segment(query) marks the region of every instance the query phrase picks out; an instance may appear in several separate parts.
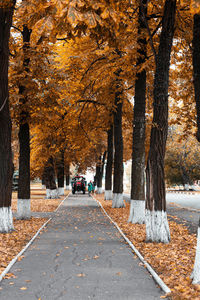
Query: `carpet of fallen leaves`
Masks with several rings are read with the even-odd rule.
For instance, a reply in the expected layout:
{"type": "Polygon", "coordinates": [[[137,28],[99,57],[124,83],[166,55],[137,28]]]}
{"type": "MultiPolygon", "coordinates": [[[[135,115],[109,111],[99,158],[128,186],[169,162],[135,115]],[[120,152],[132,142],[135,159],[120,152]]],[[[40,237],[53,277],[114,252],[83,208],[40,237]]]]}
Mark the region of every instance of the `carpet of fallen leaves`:
{"type": "MultiPolygon", "coordinates": [[[[63,196],[58,199],[45,199],[46,191],[41,189],[35,189],[31,191],[31,211],[36,212],[51,212],[55,210],[62,201],[64,198],[64,196],[63,196]]],[[[16,212],[17,208],[17,192],[14,192],[12,195],[12,211],[16,212]]]]}
{"type": "MultiPolygon", "coordinates": [[[[14,218],[14,226],[15,230],[9,233],[1,233],[0,236],[0,275],[9,263],[25,246],[36,233],[39,229],[47,220],[47,218],[35,218],[31,217],[30,219],[26,220],[18,220],[14,218]]],[[[65,191],[65,196],[60,197],[60,199],[44,199],[45,195],[45,191],[34,185],[34,189],[31,190],[31,211],[36,212],[53,212],[67,195],[68,195],[69,191],[65,191]]],[[[12,198],[12,211],[15,212],[17,208],[17,193],[13,191],[12,198]]],[[[5,277],[7,278],[12,277],[11,272],[5,277]]]]}
{"type": "Polygon", "coordinates": [[[0,235],[0,273],[2,273],[9,263],[23,248],[35,234],[38,230],[47,220],[48,219],[42,218],[32,218],[28,220],[18,220],[14,219],[14,225],[15,231],[8,233],[3,234],[2,232],[0,235]]]}
{"type": "MultiPolygon", "coordinates": [[[[169,244],[153,243],[145,242],[145,225],[133,224],[127,222],[129,215],[129,205],[127,202],[125,208],[111,208],[112,201],[104,201],[104,195],[95,195],[95,198],[100,201],[102,205],[111,218],[116,222],[129,239],[140,252],[144,258],[153,268],[171,290],[171,294],[165,295],[174,300],[180,300],[187,299],[200,300],[200,285],[192,285],[190,277],[193,267],[195,255],[196,239],[196,235],[189,234],[187,228],[183,225],[177,224],[175,220],[169,222],[171,236],[171,240],[169,244]]],[[[171,217],[175,219],[177,217],[171,217]]]]}

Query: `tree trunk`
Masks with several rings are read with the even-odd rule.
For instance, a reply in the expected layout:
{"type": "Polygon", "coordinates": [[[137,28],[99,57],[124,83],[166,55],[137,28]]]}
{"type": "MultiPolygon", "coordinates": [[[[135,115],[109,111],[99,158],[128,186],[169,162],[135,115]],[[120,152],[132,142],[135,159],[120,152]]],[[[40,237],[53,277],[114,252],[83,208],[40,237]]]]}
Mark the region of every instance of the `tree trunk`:
{"type": "MultiPolygon", "coordinates": [[[[136,74],[135,88],[134,107],[133,130],[132,158],[131,190],[131,202],[130,209],[129,222],[143,224],[141,223],[145,223],[145,196],[144,183],[145,161],[145,117],[146,95],[146,70],[144,69],[136,74]]],[[[147,8],[146,6],[147,0],[143,0],[139,8],[138,32],[139,36],[138,43],[139,48],[137,52],[138,52],[138,57],[137,64],[139,67],[145,62],[146,58],[146,39],[144,36],[146,28],[144,20],[144,14],[146,19],[147,12],[147,8]]]]}
{"type": "MultiPolygon", "coordinates": [[[[30,145],[29,120],[29,112],[23,109],[28,99],[24,94],[26,90],[25,86],[21,85],[19,88],[19,93],[22,98],[20,100],[20,106],[21,108],[19,124],[19,146],[20,150],[19,161],[19,173],[18,194],[17,211],[19,219],[26,219],[30,218],[31,213],[30,200],[30,145]]],[[[23,59],[24,72],[28,73],[29,71],[30,53],[27,53],[30,47],[31,30],[28,29],[24,24],[22,33],[23,39],[23,47],[24,61],[23,59]]]]}
{"type": "Polygon", "coordinates": [[[96,175],[97,189],[97,193],[100,194],[102,193],[102,182],[104,167],[106,155],[106,150],[103,155],[103,157],[101,156],[99,157],[99,161],[96,166],[96,175]]]}
{"type": "Polygon", "coordinates": [[[195,14],[194,16],[193,35],[193,79],[194,83],[195,99],[196,103],[197,119],[197,139],[200,143],[200,16],[199,14],[195,14]]]}
{"type": "Polygon", "coordinates": [[[66,190],[69,190],[70,188],[70,167],[69,163],[67,163],[65,168],[66,180],[66,190]]]}
{"type": "Polygon", "coordinates": [[[18,193],[18,197],[17,208],[18,218],[21,219],[26,219],[30,218],[30,210],[31,212],[30,203],[30,144],[29,127],[28,123],[22,123],[20,124],[19,133],[19,143],[20,147],[19,160],[19,172],[18,193]]]}
{"type": "Polygon", "coordinates": [[[64,153],[65,152],[61,151],[60,156],[57,161],[57,172],[58,188],[58,195],[64,195],[64,153]]]}
{"type": "Polygon", "coordinates": [[[200,284],[200,220],[199,218],[199,222],[197,234],[197,242],[196,251],[194,267],[193,271],[191,275],[191,279],[193,280],[192,283],[195,284],[200,284]]]}
{"type": "Polygon", "coordinates": [[[105,200],[112,200],[112,175],[113,157],[113,127],[111,124],[111,126],[107,133],[107,160],[105,178],[105,200]]]}
{"type": "MultiPolygon", "coordinates": [[[[197,119],[197,139],[200,143],[200,17],[199,13],[194,15],[193,36],[193,79],[194,83],[195,99],[196,103],[197,119]]],[[[193,284],[199,284],[200,282],[200,229],[200,219],[199,222],[197,237],[197,243],[195,260],[194,267],[193,271],[191,275],[191,279],[193,279],[193,284]]]]}
{"type": "Polygon", "coordinates": [[[54,158],[50,157],[45,167],[46,186],[46,198],[49,199],[54,199],[58,198],[58,194],[55,180],[55,176],[54,165],[53,159],[54,158]]]}
{"type": "Polygon", "coordinates": [[[95,176],[97,188],[97,193],[99,193],[97,194],[102,193],[102,186],[100,178],[100,172],[101,168],[98,162],[96,165],[96,175],[95,176]]]}
{"type": "Polygon", "coordinates": [[[11,208],[12,183],[13,167],[12,161],[11,140],[11,122],[9,108],[8,76],[9,47],[10,29],[12,22],[12,18],[15,5],[15,1],[12,1],[13,6],[6,8],[0,8],[0,232],[8,232],[13,230],[13,220],[11,208]]]}
{"type": "Polygon", "coordinates": [[[123,103],[121,97],[122,93],[121,89],[120,80],[117,79],[115,98],[115,102],[116,110],[114,113],[114,150],[115,148],[114,157],[114,177],[113,192],[113,196],[112,207],[115,208],[124,207],[125,205],[123,199],[123,146],[122,125],[122,111],[123,103]]]}
{"type": "Polygon", "coordinates": [[[44,171],[43,170],[42,177],[42,189],[45,189],[46,182],[44,181],[46,180],[44,171]]]}
{"type": "Polygon", "coordinates": [[[191,181],[188,173],[185,167],[186,166],[181,165],[180,168],[181,173],[182,177],[182,181],[183,183],[184,189],[189,190],[189,185],[193,184],[192,183],[192,181],[191,181]]]}
{"type": "Polygon", "coordinates": [[[154,96],[153,119],[153,123],[151,131],[150,146],[147,165],[147,191],[146,214],[146,230],[147,240],[151,241],[168,243],[170,239],[170,235],[166,211],[165,177],[164,174],[164,158],[165,154],[168,129],[168,92],[169,78],[170,56],[173,39],[176,8],[176,0],[166,0],[165,3],[159,47],[158,53],[156,57],[156,67],[154,83],[154,96]]]}

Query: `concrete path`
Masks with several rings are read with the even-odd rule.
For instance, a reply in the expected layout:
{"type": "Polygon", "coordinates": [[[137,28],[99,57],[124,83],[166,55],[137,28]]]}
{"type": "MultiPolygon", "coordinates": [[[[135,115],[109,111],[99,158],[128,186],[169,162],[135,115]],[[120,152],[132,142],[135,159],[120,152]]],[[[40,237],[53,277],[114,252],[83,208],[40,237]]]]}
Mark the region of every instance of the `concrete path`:
{"type": "Polygon", "coordinates": [[[75,194],[68,197],[56,213],[53,219],[47,226],[44,232],[37,238],[33,244],[24,254],[24,258],[16,263],[11,270],[11,271],[17,278],[5,279],[0,283],[0,299],[3,300],[53,300],[62,299],[77,300],[81,299],[116,300],[120,299],[143,300],[159,299],[163,293],[140,262],[134,255],[114,226],[102,212],[95,201],[87,195],[75,194]]]}

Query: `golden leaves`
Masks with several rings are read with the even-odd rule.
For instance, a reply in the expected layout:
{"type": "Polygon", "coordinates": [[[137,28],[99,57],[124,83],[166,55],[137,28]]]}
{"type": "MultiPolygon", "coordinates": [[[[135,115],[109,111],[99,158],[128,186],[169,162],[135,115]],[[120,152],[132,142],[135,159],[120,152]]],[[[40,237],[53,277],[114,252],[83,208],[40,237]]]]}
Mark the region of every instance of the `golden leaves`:
{"type": "MultiPolygon", "coordinates": [[[[1,252],[0,267],[0,273],[6,268],[8,264],[22,249],[26,244],[28,240],[30,240],[41,226],[43,225],[46,220],[46,219],[42,218],[38,218],[34,219],[32,218],[29,220],[18,220],[14,219],[14,225],[15,231],[5,234],[1,234],[0,237],[0,243],[1,247],[0,248],[1,252]]],[[[15,277],[12,273],[8,273],[5,278],[10,278],[15,277]]]]}
{"type": "Polygon", "coordinates": [[[190,9],[191,13],[194,14],[199,14],[200,12],[200,0],[191,0],[190,9]]]}
{"type": "Polygon", "coordinates": [[[107,8],[106,7],[102,13],[101,12],[101,17],[104,19],[108,18],[110,15],[109,9],[107,8]]]}
{"type": "Polygon", "coordinates": [[[5,8],[5,9],[9,8],[14,7],[14,1],[12,0],[0,0],[0,8],[5,8]]]}
{"type": "Polygon", "coordinates": [[[141,253],[146,261],[152,265],[152,266],[166,284],[168,285],[172,292],[171,294],[166,294],[160,298],[165,298],[169,296],[173,299],[199,299],[199,292],[200,286],[192,285],[190,277],[192,270],[195,256],[196,240],[196,235],[189,235],[187,228],[172,221],[169,222],[171,237],[171,241],[169,244],[155,243],[145,243],[145,225],[133,224],[127,223],[130,207],[128,203],[125,208],[112,209],[112,201],[104,201],[104,195],[94,195],[101,203],[107,212],[123,231],[135,246],[141,253]]]}
{"type": "MultiPolygon", "coordinates": [[[[8,233],[0,235],[0,251],[1,255],[0,260],[0,273],[2,273],[9,263],[22,249],[38,230],[47,220],[44,218],[32,218],[28,220],[18,220],[14,219],[14,225],[15,231],[8,233]]],[[[57,208],[60,203],[64,198],[63,195],[59,200],[49,199],[44,199],[44,194],[43,190],[31,190],[31,211],[36,211],[47,212],[53,211],[57,208]]],[[[12,209],[14,212],[17,208],[17,194],[15,191],[13,194],[12,209]]],[[[7,273],[4,278],[10,279],[11,278],[17,278],[13,273],[7,273]]],[[[18,258],[18,261],[21,261],[24,257],[23,255],[18,258]]],[[[27,284],[31,280],[26,280],[27,284]]],[[[20,271],[20,269],[17,270],[20,271]]]]}
{"type": "Polygon", "coordinates": [[[21,287],[20,290],[27,290],[27,287],[21,287]]]}
{"type": "Polygon", "coordinates": [[[83,273],[79,273],[78,275],[77,273],[77,277],[83,277],[87,276],[83,273]]]}

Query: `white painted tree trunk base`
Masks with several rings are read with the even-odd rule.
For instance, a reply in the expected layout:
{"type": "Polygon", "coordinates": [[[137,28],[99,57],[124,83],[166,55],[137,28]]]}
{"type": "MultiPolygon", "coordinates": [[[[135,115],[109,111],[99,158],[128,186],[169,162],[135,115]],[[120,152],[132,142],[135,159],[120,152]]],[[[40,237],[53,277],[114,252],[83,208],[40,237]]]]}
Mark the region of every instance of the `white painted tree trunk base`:
{"type": "Polygon", "coordinates": [[[45,189],[47,187],[44,185],[42,185],[42,189],[45,189]]]}
{"type": "Polygon", "coordinates": [[[0,210],[0,232],[2,233],[6,233],[11,231],[14,230],[13,221],[13,219],[11,207],[1,207],[0,210]]]}
{"type": "Polygon", "coordinates": [[[50,189],[46,189],[46,197],[44,198],[48,199],[52,198],[50,196],[50,189]]]}
{"type": "Polygon", "coordinates": [[[130,222],[134,224],[144,224],[145,222],[145,201],[143,200],[132,200],[131,198],[130,213],[129,217],[128,222],[130,222]]]}
{"type": "Polygon", "coordinates": [[[67,190],[70,190],[70,185],[68,185],[64,188],[67,190]]]}
{"type": "Polygon", "coordinates": [[[113,199],[113,195],[112,190],[105,190],[104,199],[107,200],[112,200],[113,199]]]}
{"type": "Polygon", "coordinates": [[[63,196],[64,194],[64,187],[58,187],[58,194],[59,196],[63,196]]]}
{"type": "Polygon", "coordinates": [[[17,219],[29,219],[31,216],[31,204],[30,199],[18,199],[17,202],[17,219]]]}
{"type": "Polygon", "coordinates": [[[52,190],[50,189],[46,189],[46,197],[44,198],[49,199],[55,199],[59,198],[58,194],[58,190],[56,189],[52,190]]]}
{"type": "Polygon", "coordinates": [[[57,189],[52,189],[54,190],[50,190],[51,195],[51,199],[54,199],[59,198],[58,191],[57,189]]]}
{"type": "Polygon", "coordinates": [[[98,194],[102,194],[103,190],[102,191],[102,187],[97,187],[97,189],[96,193],[98,194]]]}
{"type": "Polygon", "coordinates": [[[194,267],[193,271],[191,275],[191,279],[193,279],[192,283],[195,284],[200,284],[200,227],[198,227],[197,239],[197,243],[195,259],[194,267]]]}
{"type": "Polygon", "coordinates": [[[112,208],[120,208],[125,207],[125,204],[123,200],[123,194],[121,193],[113,193],[112,208]]]}
{"type": "Polygon", "coordinates": [[[146,210],[145,214],[146,232],[146,240],[149,241],[156,242],[169,243],[170,239],[170,232],[167,217],[167,213],[163,211],[154,211],[146,210]]]}

